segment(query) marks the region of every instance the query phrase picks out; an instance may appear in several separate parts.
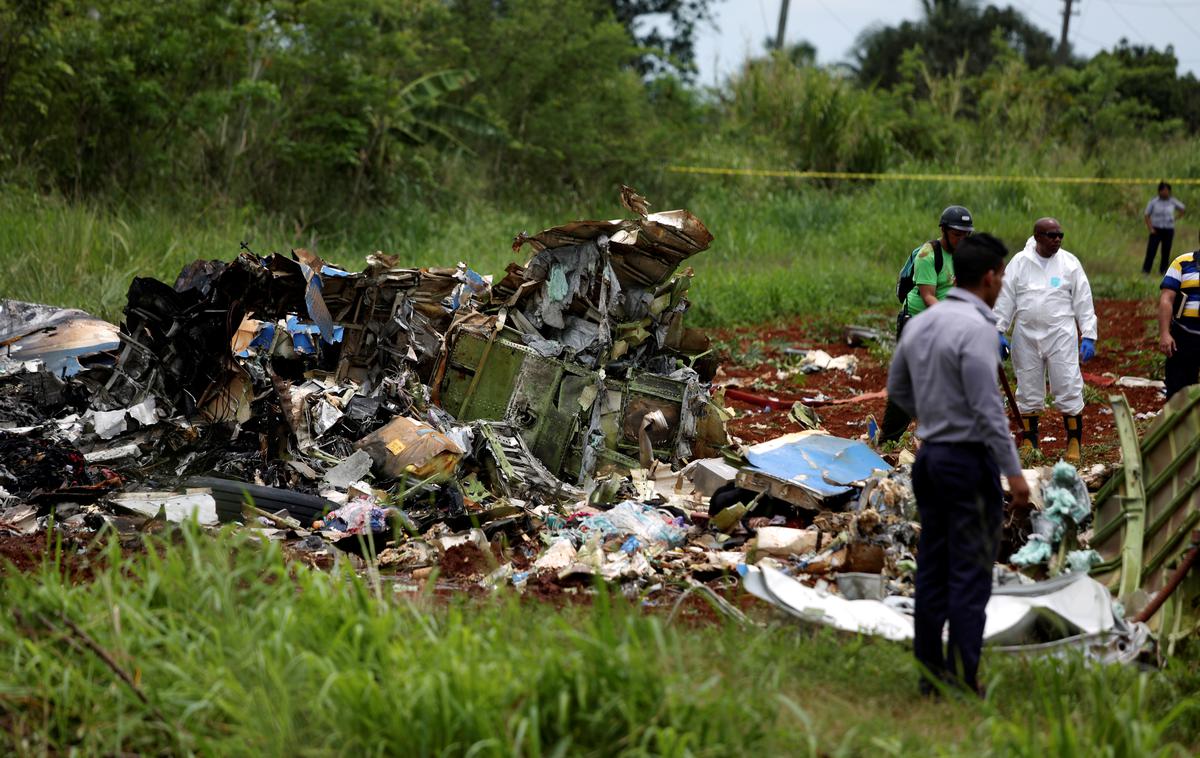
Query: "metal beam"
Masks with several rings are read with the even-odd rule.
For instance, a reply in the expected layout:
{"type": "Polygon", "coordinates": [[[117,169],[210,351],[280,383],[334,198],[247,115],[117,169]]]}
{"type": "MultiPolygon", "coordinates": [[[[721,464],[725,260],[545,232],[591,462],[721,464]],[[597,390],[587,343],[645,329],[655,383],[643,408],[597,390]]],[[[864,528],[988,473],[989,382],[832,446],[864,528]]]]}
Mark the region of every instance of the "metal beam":
{"type": "Polygon", "coordinates": [[[1141,450],[1132,413],[1124,395],[1114,395],[1109,398],[1117,428],[1122,454],[1124,477],[1124,494],[1120,497],[1124,519],[1124,536],[1121,552],[1121,576],[1117,597],[1123,602],[1127,602],[1139,588],[1141,579],[1146,506],[1144,488],[1141,450]]]}

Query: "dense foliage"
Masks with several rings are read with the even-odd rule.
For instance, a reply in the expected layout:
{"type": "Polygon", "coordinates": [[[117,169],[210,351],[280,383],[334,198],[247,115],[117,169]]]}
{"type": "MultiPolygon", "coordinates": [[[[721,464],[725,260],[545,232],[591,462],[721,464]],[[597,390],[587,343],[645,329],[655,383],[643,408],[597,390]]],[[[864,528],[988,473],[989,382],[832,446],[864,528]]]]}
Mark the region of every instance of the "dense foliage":
{"type": "Polygon", "coordinates": [[[860,35],[855,56],[855,68],[861,82],[891,87],[901,83],[900,63],[906,52],[919,46],[929,71],[938,76],[947,76],[957,73],[982,74],[992,63],[996,54],[991,38],[998,36],[1032,66],[1047,66],[1055,60],[1055,39],[1029,21],[1014,7],[981,6],[971,0],[922,0],[923,17],[916,21],[905,21],[894,27],[880,26],[870,28],[860,35]]]}
{"type": "Polygon", "coordinates": [[[1186,138],[1200,128],[1200,85],[1193,76],[1178,77],[1174,52],[1126,46],[1056,68],[1053,40],[1014,10],[960,0],[927,0],[922,20],[868,32],[860,41],[855,74],[842,67],[819,68],[805,43],[749,62],[716,92],[691,84],[696,30],[710,21],[714,0],[203,0],[0,0],[0,174],[7,182],[74,198],[113,199],[172,198],[310,215],[454,196],[489,198],[562,193],[592,199],[622,180],[652,189],[667,164],[727,162],[789,168],[881,171],[916,158],[954,169],[997,160],[1011,167],[1014,148],[1035,159],[1061,149],[1103,163],[1104,145],[1131,136],[1156,141],[1186,138]]]}

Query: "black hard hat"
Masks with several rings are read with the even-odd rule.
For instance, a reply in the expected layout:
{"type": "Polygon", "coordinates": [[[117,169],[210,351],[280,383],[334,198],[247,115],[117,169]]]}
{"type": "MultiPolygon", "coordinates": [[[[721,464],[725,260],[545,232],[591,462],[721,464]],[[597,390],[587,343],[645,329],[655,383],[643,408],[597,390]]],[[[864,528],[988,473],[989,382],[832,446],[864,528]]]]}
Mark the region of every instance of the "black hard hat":
{"type": "Polygon", "coordinates": [[[942,213],[940,219],[939,226],[945,228],[949,228],[961,231],[970,232],[974,231],[971,214],[969,210],[963,206],[953,205],[946,208],[942,213]]]}

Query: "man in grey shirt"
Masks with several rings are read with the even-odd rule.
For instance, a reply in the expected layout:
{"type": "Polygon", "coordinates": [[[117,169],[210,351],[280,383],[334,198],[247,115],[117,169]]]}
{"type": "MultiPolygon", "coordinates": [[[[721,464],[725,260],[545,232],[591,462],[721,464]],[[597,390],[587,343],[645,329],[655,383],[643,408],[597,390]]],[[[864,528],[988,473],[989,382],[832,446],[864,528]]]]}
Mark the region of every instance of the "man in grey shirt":
{"type": "Polygon", "coordinates": [[[917,434],[923,440],[913,467],[913,484],[922,526],[917,559],[914,654],[922,668],[921,691],[935,693],[938,682],[948,682],[976,692],[987,601],[991,593],[993,565],[997,557],[1003,513],[1003,496],[999,476],[1006,476],[1015,508],[1028,508],[1029,494],[997,386],[1000,361],[996,348],[994,305],[1001,291],[1006,247],[993,236],[979,233],[961,242],[955,252],[956,285],[939,306],[918,314],[907,325],[895,352],[888,379],[888,396],[918,420],[917,434]],[[943,646],[942,631],[949,622],[948,650],[943,646]]]}
{"type": "Polygon", "coordinates": [[[1161,243],[1162,252],[1159,273],[1164,275],[1171,260],[1171,254],[1176,218],[1183,215],[1185,208],[1183,203],[1171,196],[1171,185],[1165,181],[1159,183],[1157,195],[1149,201],[1144,213],[1144,219],[1149,235],[1143,269],[1144,274],[1150,273],[1158,247],[1161,243]]]}

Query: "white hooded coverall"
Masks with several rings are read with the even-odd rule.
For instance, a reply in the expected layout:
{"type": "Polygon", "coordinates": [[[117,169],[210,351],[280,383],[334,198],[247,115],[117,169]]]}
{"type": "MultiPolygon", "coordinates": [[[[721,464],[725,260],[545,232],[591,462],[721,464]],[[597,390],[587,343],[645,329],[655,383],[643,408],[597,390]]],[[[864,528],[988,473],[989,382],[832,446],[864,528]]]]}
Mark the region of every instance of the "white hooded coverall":
{"type": "Polygon", "coordinates": [[[1061,249],[1049,259],[1040,258],[1032,236],[1023,250],[1014,256],[1006,267],[1001,293],[994,308],[999,329],[1005,333],[1012,327],[1011,357],[1017,382],[1016,399],[1020,414],[1038,414],[1044,407],[1047,369],[1055,407],[1066,415],[1076,415],[1084,411],[1083,382],[1079,361],[1078,337],[1097,339],[1097,324],[1089,281],[1078,260],[1073,254],[1061,249]]]}

